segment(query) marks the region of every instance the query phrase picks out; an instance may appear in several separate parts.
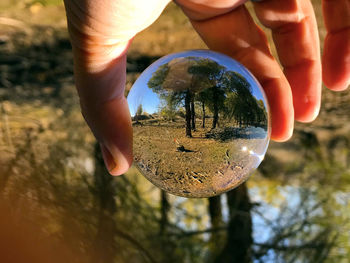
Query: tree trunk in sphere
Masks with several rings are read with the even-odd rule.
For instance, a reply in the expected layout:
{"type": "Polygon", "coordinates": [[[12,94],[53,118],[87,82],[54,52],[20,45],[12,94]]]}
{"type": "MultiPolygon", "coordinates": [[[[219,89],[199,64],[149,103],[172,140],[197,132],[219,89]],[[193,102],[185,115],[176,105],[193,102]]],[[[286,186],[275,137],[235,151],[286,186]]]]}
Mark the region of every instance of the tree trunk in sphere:
{"type": "Polygon", "coordinates": [[[195,107],[194,100],[194,96],[191,96],[191,118],[192,126],[192,130],[196,130],[195,121],[195,107]]]}
{"type": "Polygon", "coordinates": [[[219,112],[218,100],[217,87],[214,87],[213,90],[213,105],[214,113],[213,120],[212,129],[215,129],[217,125],[219,116],[218,112],[219,112]]]}
{"type": "Polygon", "coordinates": [[[186,136],[188,137],[192,137],[191,130],[191,110],[190,106],[191,100],[191,95],[190,91],[188,91],[186,92],[185,101],[185,108],[186,114],[185,112],[186,126],[186,136]]]}
{"type": "Polygon", "coordinates": [[[206,115],[205,110],[205,105],[203,101],[202,104],[202,115],[203,113],[202,120],[202,128],[205,128],[205,113],[206,115]]]}

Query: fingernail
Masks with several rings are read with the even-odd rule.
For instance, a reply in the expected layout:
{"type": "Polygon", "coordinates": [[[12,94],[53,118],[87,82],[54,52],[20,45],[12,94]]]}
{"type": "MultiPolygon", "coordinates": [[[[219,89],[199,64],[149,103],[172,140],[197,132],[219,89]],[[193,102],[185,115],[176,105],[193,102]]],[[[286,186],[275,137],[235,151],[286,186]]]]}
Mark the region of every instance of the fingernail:
{"type": "Polygon", "coordinates": [[[101,149],[102,153],[102,154],[104,161],[106,167],[110,173],[116,168],[116,164],[112,155],[107,148],[102,144],[100,144],[101,149]]]}

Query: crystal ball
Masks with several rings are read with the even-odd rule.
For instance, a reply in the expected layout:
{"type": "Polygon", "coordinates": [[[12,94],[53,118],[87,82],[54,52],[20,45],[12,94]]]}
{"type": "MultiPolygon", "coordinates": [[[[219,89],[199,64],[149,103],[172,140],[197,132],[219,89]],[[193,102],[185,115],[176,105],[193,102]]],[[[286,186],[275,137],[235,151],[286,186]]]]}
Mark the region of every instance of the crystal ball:
{"type": "Polygon", "coordinates": [[[192,50],[168,55],[159,59],[147,68],[134,83],[127,97],[133,126],[133,139],[134,163],[142,174],[156,186],[171,194],[187,197],[210,197],[230,190],[243,183],[258,166],[264,158],[270,139],[270,127],[269,106],[263,90],[253,75],[242,65],[228,56],[208,50],[192,50]]]}

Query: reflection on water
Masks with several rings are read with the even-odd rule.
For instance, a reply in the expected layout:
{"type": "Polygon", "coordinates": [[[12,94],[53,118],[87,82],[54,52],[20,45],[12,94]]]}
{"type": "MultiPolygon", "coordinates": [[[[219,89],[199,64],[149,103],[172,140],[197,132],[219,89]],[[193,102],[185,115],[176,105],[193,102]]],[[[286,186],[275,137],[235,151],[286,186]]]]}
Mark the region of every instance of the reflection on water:
{"type": "Polygon", "coordinates": [[[262,88],[249,71],[236,61],[224,55],[208,50],[196,50],[172,54],[161,58],[155,62],[144,71],[132,87],[127,97],[133,122],[134,148],[134,155],[135,163],[142,173],[155,185],[168,192],[176,195],[190,197],[207,197],[217,195],[235,188],[247,179],[250,174],[259,166],[266,152],[270,137],[269,116],[267,102],[262,88]]]}
{"type": "Polygon", "coordinates": [[[253,218],[255,228],[254,237],[255,246],[258,255],[262,255],[260,260],[272,262],[278,261],[277,259],[283,257],[286,262],[295,261],[293,262],[304,261],[306,257],[312,262],[322,262],[327,256],[326,251],[332,247],[332,242],[336,239],[338,234],[331,224],[323,225],[319,219],[327,216],[324,211],[322,204],[325,200],[320,199],[315,192],[315,190],[306,189],[302,187],[285,186],[287,187],[279,187],[276,194],[280,196],[280,200],[271,204],[261,202],[261,197],[259,193],[261,189],[252,187],[251,192],[251,196],[255,196],[255,200],[261,204],[255,211],[253,218]],[[284,250],[290,251],[286,253],[280,253],[284,250]]]}
{"type": "Polygon", "coordinates": [[[95,150],[88,147],[79,154],[81,142],[72,133],[49,149],[48,159],[32,155],[37,152],[41,142],[35,139],[41,136],[33,130],[22,148],[22,157],[17,157],[20,164],[15,163],[13,158],[3,165],[2,170],[11,171],[8,178],[2,173],[1,195],[3,200],[18,208],[11,212],[15,217],[34,222],[45,235],[49,235],[52,239],[65,242],[73,252],[82,251],[93,262],[267,262],[322,262],[327,258],[335,257],[346,261],[350,249],[345,241],[349,239],[349,205],[350,185],[345,181],[331,184],[333,173],[327,174],[327,163],[323,163],[318,159],[310,160],[302,172],[294,167],[288,168],[294,171],[274,177],[257,173],[249,182],[224,195],[207,199],[189,199],[167,195],[149,183],[134,168],[125,176],[118,178],[110,177],[105,169],[97,145],[95,150]],[[82,157],[92,151],[93,171],[85,170],[80,158],[72,159],[72,154],[82,157]],[[299,176],[298,180],[288,184],[282,183],[285,176],[299,176]],[[21,167],[26,167],[25,171],[19,174],[15,171],[21,167]],[[315,174],[320,178],[312,178],[315,174]],[[35,161],[35,165],[29,166],[35,161]]]}
{"type": "MultiPolygon", "coordinates": [[[[6,80],[6,87],[0,86],[0,198],[5,205],[0,204],[0,258],[14,248],[14,255],[28,255],[25,262],[90,262],[98,263],[133,262],[139,263],[160,262],[321,262],[349,262],[350,245],[350,161],[348,119],[340,124],[334,124],[338,116],[328,112],[326,122],[321,112],[321,121],[308,131],[297,129],[292,140],[285,144],[273,144],[259,169],[249,182],[223,195],[206,199],[189,199],[172,196],[164,193],[150,183],[133,168],[124,176],[116,178],[109,176],[105,168],[98,148],[82,118],[75,98],[71,71],[60,72],[62,63],[54,63],[57,59],[70,60],[72,55],[56,56],[60,46],[44,45],[29,49],[20,49],[13,53],[0,51],[13,59],[11,63],[2,65],[6,70],[0,72],[2,84],[6,80]],[[29,52],[34,52],[33,59],[27,59],[24,73],[21,60],[29,52]],[[20,86],[18,75],[25,82],[28,77],[36,79],[25,86],[20,86]],[[45,78],[46,71],[62,73],[54,78],[45,78]],[[38,87],[48,87],[55,79],[55,88],[38,91],[38,87]],[[56,248],[47,251],[43,243],[56,248]],[[45,67],[50,64],[58,66],[52,70],[45,67]],[[37,239],[46,241],[38,245],[37,239]]],[[[200,136],[214,136],[209,140],[225,144],[227,140],[225,127],[219,127],[216,133],[208,131],[200,136]]],[[[159,123],[148,115],[147,123],[138,128],[156,129],[159,123]]],[[[248,133],[255,137],[257,127],[242,132],[235,129],[242,141],[248,133]]],[[[336,94],[334,98],[343,103],[339,111],[347,107],[348,103],[343,102],[344,96],[336,94]]],[[[247,147],[237,149],[250,154],[255,151],[247,147]]],[[[183,123],[179,124],[179,133],[183,134],[183,123]]],[[[165,131],[161,139],[171,138],[165,131]]],[[[349,118],[346,111],[342,118],[349,118]]]]}

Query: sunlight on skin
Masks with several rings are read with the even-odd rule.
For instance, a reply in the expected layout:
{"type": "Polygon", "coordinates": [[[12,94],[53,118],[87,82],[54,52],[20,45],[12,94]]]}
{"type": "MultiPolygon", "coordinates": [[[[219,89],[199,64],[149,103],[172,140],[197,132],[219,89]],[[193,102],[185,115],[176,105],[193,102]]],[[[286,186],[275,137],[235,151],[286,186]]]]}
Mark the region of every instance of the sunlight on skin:
{"type": "MultiPolygon", "coordinates": [[[[308,122],[314,120],[319,111],[321,94],[321,64],[316,21],[311,2],[302,0],[286,0],[281,4],[280,0],[268,0],[254,3],[255,12],[262,23],[271,30],[284,71],[271,54],[266,37],[262,31],[254,22],[240,0],[220,0],[216,1],[200,0],[185,1],[179,0],[177,2],[190,19],[192,24],[209,48],[229,55],[244,64],[257,78],[265,90],[271,106],[272,118],[272,139],[276,141],[285,141],[292,136],[294,120],[308,122]]],[[[104,120],[97,120],[95,111],[105,108],[104,104],[114,99],[124,93],[126,63],[118,59],[125,54],[132,38],[155,21],[169,2],[160,0],[145,1],[137,0],[132,1],[126,0],[82,1],[66,0],[65,4],[67,12],[68,24],[74,52],[76,83],[81,97],[93,98],[89,100],[81,99],[85,105],[83,113],[95,135],[110,152],[112,157],[107,162],[115,162],[106,166],[113,167],[113,175],[122,174],[132,161],[131,150],[125,150],[131,147],[131,128],[112,123],[129,118],[126,108],[115,105],[121,111],[110,111],[108,115],[104,114],[104,120]],[[109,82],[112,72],[116,72],[114,80],[109,82]],[[84,80],[89,80],[89,85],[84,85],[84,80]],[[119,150],[120,140],[124,148],[119,150]],[[95,95],[99,101],[96,108],[95,95]],[[114,136],[117,132],[122,136],[114,136]]],[[[344,90],[349,83],[350,76],[349,25],[350,9],[348,0],[336,1],[324,0],[324,15],[328,33],[325,43],[324,62],[324,80],[328,87],[334,90],[344,90]],[[343,16],[337,15],[340,10],[343,16]]]]}
{"type": "Polygon", "coordinates": [[[45,263],[50,262],[54,263],[69,262],[87,262],[85,256],[77,253],[72,253],[67,248],[63,242],[57,242],[50,236],[46,236],[41,226],[46,224],[48,222],[32,222],[28,219],[32,214],[21,215],[15,212],[18,211],[9,205],[9,204],[0,199],[0,262],[5,263],[17,263],[21,262],[32,263],[45,263]]]}

